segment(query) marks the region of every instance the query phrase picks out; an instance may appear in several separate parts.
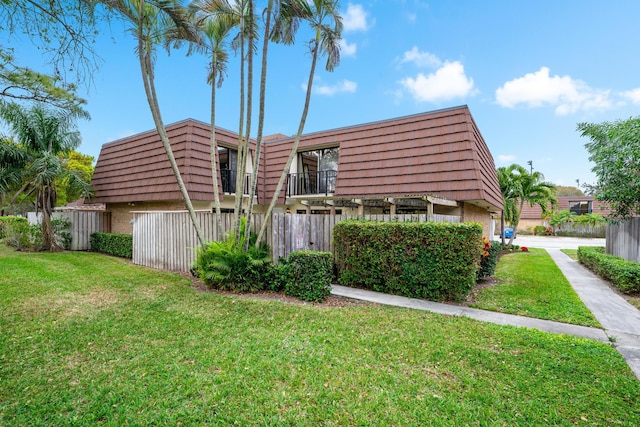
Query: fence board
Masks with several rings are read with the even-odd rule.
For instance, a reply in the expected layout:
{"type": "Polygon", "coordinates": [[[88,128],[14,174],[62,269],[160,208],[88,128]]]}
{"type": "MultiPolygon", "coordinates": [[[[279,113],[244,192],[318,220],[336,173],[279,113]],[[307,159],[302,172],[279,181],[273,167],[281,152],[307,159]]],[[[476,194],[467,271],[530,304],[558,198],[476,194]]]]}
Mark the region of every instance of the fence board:
{"type": "Polygon", "coordinates": [[[640,262],[640,218],[633,218],[616,224],[608,224],[606,231],[606,253],[618,256],[631,261],[640,262]]]}
{"type": "MultiPolygon", "coordinates": [[[[199,243],[187,211],[155,212],[133,212],[133,238],[134,242],[133,263],[153,268],[185,272],[189,271],[195,258],[195,251],[199,243]]],[[[342,215],[301,215],[277,213],[272,215],[272,220],[267,232],[267,243],[271,246],[274,262],[280,257],[287,257],[292,252],[303,249],[333,252],[332,231],[338,221],[354,217],[342,215]]],[[[196,212],[204,237],[208,241],[219,240],[214,212],[196,212]]],[[[424,215],[372,215],[364,218],[385,221],[426,221],[428,217],[424,215]]],[[[251,227],[254,232],[258,232],[265,219],[264,214],[255,214],[251,227]]],[[[222,214],[223,232],[232,230],[233,214],[222,214]]],[[[435,215],[429,219],[439,222],[460,222],[459,217],[435,215]]]]}

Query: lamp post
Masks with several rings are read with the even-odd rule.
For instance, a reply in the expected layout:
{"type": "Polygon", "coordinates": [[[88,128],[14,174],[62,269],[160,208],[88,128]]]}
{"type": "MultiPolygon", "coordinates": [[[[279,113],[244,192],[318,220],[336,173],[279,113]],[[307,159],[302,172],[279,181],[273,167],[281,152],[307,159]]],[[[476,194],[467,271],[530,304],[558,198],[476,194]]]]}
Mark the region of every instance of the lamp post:
{"type": "Polygon", "coordinates": [[[530,166],[530,173],[532,174],[533,167],[532,164],[532,160],[530,160],[526,163],[530,166]]]}

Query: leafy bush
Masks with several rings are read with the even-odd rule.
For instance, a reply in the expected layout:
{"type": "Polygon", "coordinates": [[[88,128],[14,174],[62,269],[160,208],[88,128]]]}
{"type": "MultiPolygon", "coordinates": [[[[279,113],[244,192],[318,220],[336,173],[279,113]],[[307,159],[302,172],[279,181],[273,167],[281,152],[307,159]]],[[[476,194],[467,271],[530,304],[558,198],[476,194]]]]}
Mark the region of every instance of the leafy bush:
{"type": "Polygon", "coordinates": [[[614,286],[623,293],[631,294],[640,292],[640,264],[636,262],[626,260],[622,258],[605,253],[605,247],[590,247],[580,246],[578,249],[578,258],[581,263],[598,275],[607,280],[611,281],[614,286]]]}
{"type": "Polygon", "coordinates": [[[496,267],[498,259],[498,254],[502,248],[502,243],[497,241],[491,242],[484,238],[483,239],[483,253],[480,262],[480,267],[477,273],[477,281],[483,278],[492,276],[495,272],[496,267]]]}
{"type": "Polygon", "coordinates": [[[69,231],[71,226],[71,221],[65,218],[52,218],[51,222],[54,234],[56,238],[57,243],[63,248],[67,250],[71,249],[72,235],[69,231]]]}
{"type": "Polygon", "coordinates": [[[43,239],[41,226],[36,224],[30,225],[26,219],[21,217],[14,217],[17,218],[21,218],[24,220],[16,220],[4,222],[3,225],[5,240],[5,244],[15,248],[19,251],[36,251],[41,250],[43,243],[43,239]]]}
{"type": "Polygon", "coordinates": [[[228,234],[226,240],[210,242],[197,250],[196,262],[192,270],[196,276],[206,284],[217,289],[239,292],[254,292],[264,289],[266,281],[274,274],[270,254],[270,247],[264,241],[259,247],[255,248],[256,234],[251,232],[247,253],[243,251],[245,222],[244,217],[240,229],[241,238],[238,243],[232,233],[228,234]]]}
{"type": "Polygon", "coordinates": [[[334,229],[334,239],[335,255],[338,266],[338,282],[344,286],[360,287],[377,291],[433,300],[461,300],[470,292],[476,282],[476,273],[482,250],[482,226],[474,223],[389,223],[354,220],[347,220],[337,223],[334,229]]]}
{"type": "Polygon", "coordinates": [[[332,278],[333,262],[333,255],[327,252],[299,251],[291,253],[287,262],[281,270],[286,274],[286,281],[284,289],[285,294],[298,298],[305,301],[323,302],[330,295],[332,278]]]}
{"type": "Polygon", "coordinates": [[[542,225],[538,225],[534,227],[534,235],[535,235],[539,236],[546,235],[546,227],[542,225]]]}
{"type": "Polygon", "coordinates": [[[27,218],[19,216],[2,216],[0,219],[0,239],[6,238],[8,228],[17,223],[21,223],[28,226],[28,222],[27,218]]]}
{"type": "Polygon", "coordinates": [[[130,259],[132,258],[133,236],[128,234],[104,233],[99,233],[98,232],[90,234],[90,251],[98,252],[130,259]]]}

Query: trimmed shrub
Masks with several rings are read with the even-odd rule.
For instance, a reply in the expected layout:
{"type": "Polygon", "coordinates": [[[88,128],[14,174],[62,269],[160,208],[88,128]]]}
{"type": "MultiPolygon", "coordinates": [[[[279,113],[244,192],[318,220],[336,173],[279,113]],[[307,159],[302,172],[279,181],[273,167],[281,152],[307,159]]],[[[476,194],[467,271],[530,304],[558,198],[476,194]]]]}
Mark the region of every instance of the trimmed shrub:
{"type": "Polygon", "coordinates": [[[286,276],[286,282],[284,288],[285,294],[298,298],[305,301],[322,302],[330,295],[332,278],[333,262],[333,255],[328,252],[298,251],[290,254],[287,263],[283,265],[282,270],[286,276]]]}
{"type": "Polygon", "coordinates": [[[495,241],[491,242],[484,238],[483,239],[483,252],[480,263],[480,267],[477,273],[477,280],[487,277],[493,276],[497,265],[498,257],[499,252],[502,250],[502,246],[501,242],[495,241]]]}
{"type": "Polygon", "coordinates": [[[580,246],[578,249],[578,258],[580,262],[596,274],[609,281],[619,290],[624,293],[631,294],[640,292],[640,264],[636,262],[626,260],[622,258],[605,253],[605,247],[592,247],[580,246]]]}
{"type": "Polygon", "coordinates": [[[93,251],[130,259],[132,258],[133,236],[128,234],[104,233],[99,233],[97,232],[90,235],[90,250],[93,251]]]}
{"type": "Polygon", "coordinates": [[[461,300],[466,297],[476,283],[476,274],[482,251],[482,227],[475,223],[420,223],[376,222],[357,220],[347,220],[337,223],[334,229],[334,244],[338,270],[338,282],[344,286],[358,287],[383,292],[433,300],[461,300]]]}

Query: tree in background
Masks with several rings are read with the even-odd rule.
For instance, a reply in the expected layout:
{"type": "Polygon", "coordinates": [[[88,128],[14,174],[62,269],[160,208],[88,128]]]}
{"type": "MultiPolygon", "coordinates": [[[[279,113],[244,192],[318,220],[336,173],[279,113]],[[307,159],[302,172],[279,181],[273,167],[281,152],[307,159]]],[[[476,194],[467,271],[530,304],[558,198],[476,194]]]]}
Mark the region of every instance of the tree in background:
{"type": "MultiPolygon", "coordinates": [[[[73,150],[66,153],[59,154],[63,167],[67,170],[76,174],[85,182],[91,182],[94,170],[93,162],[95,157],[83,154],[77,151],[73,150]]],[[[83,196],[77,192],[77,188],[75,188],[67,177],[63,177],[56,181],[57,195],[57,201],[56,206],[64,206],[69,203],[79,199],[83,196]]]]}
{"type": "Polygon", "coordinates": [[[597,181],[592,187],[596,200],[607,202],[611,210],[608,218],[626,219],[640,214],[640,117],[612,122],[603,122],[598,124],[586,123],[578,123],[577,129],[583,137],[591,139],[585,146],[590,155],[588,159],[594,163],[592,170],[595,174],[597,181]]]}
{"type": "MultiPolygon", "coordinates": [[[[517,229],[524,204],[526,203],[532,206],[536,205],[540,206],[543,215],[548,214],[558,202],[555,196],[556,189],[554,184],[544,181],[544,176],[538,171],[531,172],[519,164],[513,164],[506,168],[499,168],[497,172],[499,182],[503,196],[505,206],[505,210],[503,216],[516,231],[517,229]]],[[[513,233],[508,244],[512,245],[516,233],[513,233]]]]}
{"type": "Polygon", "coordinates": [[[66,169],[60,156],[77,148],[82,141],[76,127],[76,119],[82,117],[76,112],[51,110],[39,104],[29,109],[13,104],[0,105],[0,117],[10,129],[17,143],[0,142],[0,165],[2,170],[9,169],[16,173],[13,184],[20,183],[14,197],[34,195],[36,210],[42,212],[43,249],[51,251],[61,250],[55,239],[51,221],[51,214],[57,200],[56,182],[65,182],[68,190],[83,196],[91,195],[91,188],[88,182],[82,179],[81,174],[66,169]]]}
{"type": "Polygon", "coordinates": [[[556,196],[560,197],[573,196],[584,196],[584,194],[582,190],[577,187],[571,186],[565,186],[557,185],[556,188],[556,196]]]}

